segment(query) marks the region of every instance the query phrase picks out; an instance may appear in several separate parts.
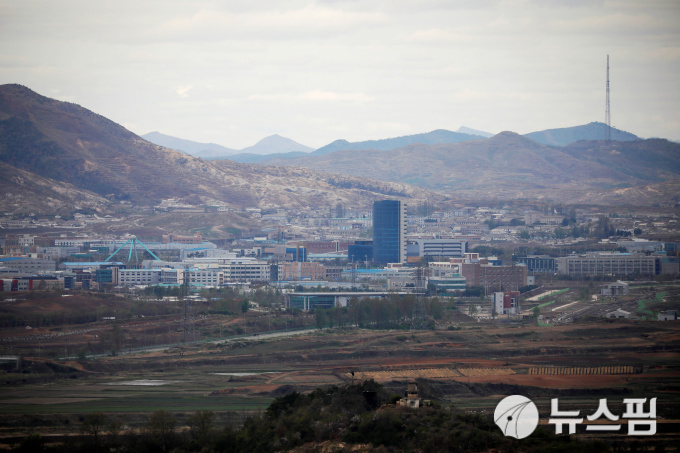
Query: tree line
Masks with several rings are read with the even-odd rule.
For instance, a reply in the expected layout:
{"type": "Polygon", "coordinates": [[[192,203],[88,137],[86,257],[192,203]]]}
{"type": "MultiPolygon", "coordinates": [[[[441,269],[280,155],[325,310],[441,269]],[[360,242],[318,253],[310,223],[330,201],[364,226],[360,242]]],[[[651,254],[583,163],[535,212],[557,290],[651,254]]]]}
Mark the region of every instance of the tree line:
{"type": "Polygon", "coordinates": [[[442,301],[437,297],[419,298],[413,295],[390,295],[384,298],[362,298],[354,297],[350,299],[347,307],[319,308],[315,309],[315,320],[317,328],[334,327],[357,326],[362,328],[387,329],[434,328],[434,321],[442,318],[444,311],[442,301]]]}

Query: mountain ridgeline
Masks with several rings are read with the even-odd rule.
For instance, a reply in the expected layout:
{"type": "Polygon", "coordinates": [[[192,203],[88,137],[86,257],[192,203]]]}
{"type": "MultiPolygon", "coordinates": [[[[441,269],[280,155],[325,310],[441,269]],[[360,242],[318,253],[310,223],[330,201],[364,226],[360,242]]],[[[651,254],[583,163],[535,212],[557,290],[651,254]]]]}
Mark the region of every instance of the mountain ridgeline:
{"type": "MultiPolygon", "coordinates": [[[[305,208],[335,205],[339,202],[354,205],[367,205],[374,200],[389,197],[436,201],[449,200],[483,200],[546,199],[568,203],[629,204],[675,204],[679,202],[680,144],[661,139],[642,140],[622,131],[612,133],[613,140],[578,140],[561,147],[554,143],[590,134],[602,133],[602,123],[520,136],[512,132],[503,132],[490,137],[440,130],[424,134],[354,143],[336,141],[336,151],[330,145],[315,151],[279,136],[270,137],[249,150],[260,154],[279,146],[274,155],[248,154],[262,160],[258,165],[246,164],[224,159],[210,161],[149,142],[115,123],[80,106],[47,98],[19,85],[1,85],[0,90],[0,150],[2,187],[12,200],[33,198],[51,209],[59,205],[73,206],[77,197],[94,204],[129,201],[134,204],[151,205],[167,198],[193,199],[195,204],[221,203],[227,206],[272,208],[276,207],[305,208]],[[32,188],[40,185],[40,197],[32,188]],[[550,139],[550,144],[538,143],[550,139]]],[[[220,151],[219,145],[199,144],[192,152],[220,151]]],[[[173,146],[189,146],[176,141],[173,146]]]]}
{"type": "Polygon", "coordinates": [[[678,203],[677,194],[649,189],[647,197],[638,191],[635,199],[626,200],[621,191],[635,187],[654,185],[680,178],[680,144],[660,139],[625,141],[578,141],[563,147],[549,146],[512,132],[503,132],[488,139],[431,145],[413,144],[386,152],[375,150],[345,150],[319,156],[311,155],[290,159],[271,159],[263,162],[268,164],[300,166],[316,170],[402,182],[468,199],[488,199],[545,198],[567,202],[587,203],[595,198],[604,204],[613,203],[678,203]]]}
{"type": "Polygon", "coordinates": [[[266,159],[269,155],[288,156],[295,157],[313,151],[313,149],[277,134],[266,137],[254,145],[240,150],[231,149],[212,143],[203,143],[186,140],[155,132],[151,132],[141,137],[152,143],[186,153],[206,160],[227,159],[243,163],[257,162],[266,159]]]}
{"type": "Polygon", "coordinates": [[[311,153],[313,155],[324,155],[332,153],[336,151],[366,149],[379,150],[392,150],[417,143],[427,145],[445,143],[456,143],[473,140],[484,139],[485,137],[443,130],[436,130],[428,133],[418,134],[379,140],[373,140],[351,143],[345,140],[337,140],[311,153]]]}
{"type": "MultiPolygon", "coordinates": [[[[20,85],[0,85],[0,159],[4,164],[0,169],[3,174],[3,186],[17,199],[35,198],[33,191],[34,181],[52,185],[50,194],[54,194],[54,205],[73,206],[73,199],[57,196],[67,186],[83,191],[95,199],[118,203],[124,201],[147,206],[168,198],[192,199],[197,203],[221,203],[230,207],[304,207],[334,204],[338,202],[365,205],[388,194],[399,194],[405,197],[428,198],[432,196],[441,199],[440,195],[405,185],[344,176],[323,174],[304,168],[278,168],[247,165],[229,161],[208,161],[148,142],[117,124],[78,105],[46,98],[20,85]],[[22,175],[23,184],[16,181],[8,186],[8,176],[22,175]]],[[[5,207],[12,200],[3,200],[5,207]]]]}
{"type": "MultiPolygon", "coordinates": [[[[586,125],[564,128],[552,129],[525,134],[525,136],[539,143],[554,146],[566,146],[577,141],[590,140],[601,140],[605,137],[608,126],[606,124],[598,122],[593,122],[586,125]]],[[[610,130],[610,139],[614,141],[633,141],[641,139],[634,134],[611,127],[610,130]]]]}
{"type": "MultiPolygon", "coordinates": [[[[456,132],[440,129],[425,133],[409,135],[393,138],[352,142],[340,139],[315,150],[278,135],[273,135],[263,139],[255,145],[237,152],[214,144],[193,142],[153,132],[142,136],[153,143],[209,160],[218,159],[227,159],[243,163],[264,162],[271,159],[288,159],[302,157],[306,154],[313,155],[323,155],[345,150],[380,150],[387,151],[414,144],[434,145],[432,144],[458,143],[489,138],[494,134],[461,126],[456,132]]],[[[564,146],[580,140],[599,140],[605,137],[606,124],[594,122],[587,125],[556,129],[552,129],[526,134],[525,136],[539,143],[554,146],[564,146]]],[[[611,128],[611,139],[617,141],[630,141],[640,139],[633,134],[613,128],[611,128]]]]}
{"type": "Polygon", "coordinates": [[[146,140],[157,145],[183,152],[198,157],[208,160],[216,158],[224,158],[239,152],[236,150],[212,143],[201,143],[174,137],[156,132],[152,132],[141,136],[146,140]]]}

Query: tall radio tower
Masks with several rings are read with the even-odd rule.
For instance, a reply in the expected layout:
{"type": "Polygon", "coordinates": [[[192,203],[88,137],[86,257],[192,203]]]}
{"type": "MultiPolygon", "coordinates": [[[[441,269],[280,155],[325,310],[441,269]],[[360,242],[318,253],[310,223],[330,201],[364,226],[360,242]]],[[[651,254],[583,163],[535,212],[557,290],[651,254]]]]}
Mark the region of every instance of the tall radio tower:
{"type": "Polygon", "coordinates": [[[610,101],[610,93],[609,70],[609,55],[607,55],[606,80],[606,99],[605,122],[606,126],[605,127],[605,139],[608,143],[611,139],[611,124],[610,101]]]}

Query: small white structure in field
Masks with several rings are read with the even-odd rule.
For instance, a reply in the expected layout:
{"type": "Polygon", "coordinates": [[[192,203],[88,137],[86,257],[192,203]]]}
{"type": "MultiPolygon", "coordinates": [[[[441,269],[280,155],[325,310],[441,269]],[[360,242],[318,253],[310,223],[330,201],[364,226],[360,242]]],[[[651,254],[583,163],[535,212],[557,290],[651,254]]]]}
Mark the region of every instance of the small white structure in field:
{"type": "Polygon", "coordinates": [[[617,308],[617,309],[611,312],[606,313],[605,317],[613,319],[616,318],[616,319],[621,318],[630,319],[631,317],[631,313],[626,311],[619,308],[617,308]]]}

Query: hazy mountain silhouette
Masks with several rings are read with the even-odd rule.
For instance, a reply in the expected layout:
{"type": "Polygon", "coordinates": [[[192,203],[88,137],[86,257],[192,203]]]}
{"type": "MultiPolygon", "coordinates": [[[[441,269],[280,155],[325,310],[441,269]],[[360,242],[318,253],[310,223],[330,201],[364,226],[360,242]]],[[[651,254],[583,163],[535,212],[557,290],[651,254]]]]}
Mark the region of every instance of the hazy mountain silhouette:
{"type": "Polygon", "coordinates": [[[155,131],[142,135],[143,138],[152,143],[175,150],[184,152],[188,154],[206,159],[220,158],[240,152],[236,150],[212,143],[201,143],[183,139],[167,135],[155,131]]]}
{"type": "MultiPolygon", "coordinates": [[[[605,123],[593,122],[585,125],[563,128],[551,129],[525,134],[525,136],[540,143],[553,146],[564,146],[582,140],[604,140],[607,127],[605,123]]],[[[631,133],[611,127],[610,140],[617,141],[628,141],[639,140],[640,138],[631,133]]]]}
{"type": "MultiPolygon", "coordinates": [[[[149,205],[170,197],[190,198],[197,203],[221,201],[232,207],[261,206],[281,206],[305,208],[334,205],[339,200],[351,204],[369,204],[373,199],[389,196],[435,200],[450,196],[466,199],[550,199],[555,201],[616,203],[672,200],[680,178],[680,144],[661,139],[624,141],[580,140],[563,147],[549,146],[512,132],[503,132],[487,139],[478,137],[457,143],[411,144],[388,151],[372,149],[343,150],[321,155],[312,153],[290,158],[269,159],[265,162],[284,166],[249,165],[227,160],[208,161],[148,142],[117,124],[80,106],[47,98],[19,85],[1,85],[0,90],[0,161],[4,186],[13,201],[44,196],[46,203],[36,201],[35,206],[50,206],[49,198],[56,200],[66,191],[72,191],[71,197],[61,197],[61,202],[75,204],[79,198],[93,206],[106,202],[102,197],[112,202],[127,200],[140,205],[149,205]]],[[[448,131],[434,131],[426,135],[432,140],[457,134],[448,131]]],[[[388,148],[398,138],[370,142],[388,148]]]]}
{"type": "Polygon", "coordinates": [[[391,150],[417,143],[423,144],[456,143],[466,141],[483,139],[485,137],[439,129],[431,132],[377,140],[372,140],[357,142],[350,142],[340,139],[316,150],[311,154],[316,155],[323,155],[343,150],[356,150],[360,149],[383,150],[391,150]]]}
{"type": "Polygon", "coordinates": [[[479,136],[487,138],[491,137],[495,134],[493,134],[489,132],[481,131],[470,128],[463,126],[462,126],[455,132],[471,135],[479,136]]]}
{"type": "Polygon", "coordinates": [[[309,153],[314,149],[301,144],[293,140],[274,134],[263,139],[254,145],[241,150],[241,153],[246,154],[273,154],[295,152],[309,153]]]}
{"type": "Polygon", "coordinates": [[[658,183],[680,178],[680,145],[660,139],[623,142],[579,141],[562,148],[545,145],[512,132],[503,132],[487,139],[451,144],[424,145],[415,144],[393,150],[388,153],[374,150],[345,150],[319,156],[311,155],[283,161],[271,160],[266,162],[279,165],[296,165],[323,171],[403,182],[468,198],[532,198],[549,196],[556,200],[577,200],[590,191],[603,191],[658,183]]]}

